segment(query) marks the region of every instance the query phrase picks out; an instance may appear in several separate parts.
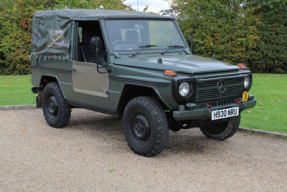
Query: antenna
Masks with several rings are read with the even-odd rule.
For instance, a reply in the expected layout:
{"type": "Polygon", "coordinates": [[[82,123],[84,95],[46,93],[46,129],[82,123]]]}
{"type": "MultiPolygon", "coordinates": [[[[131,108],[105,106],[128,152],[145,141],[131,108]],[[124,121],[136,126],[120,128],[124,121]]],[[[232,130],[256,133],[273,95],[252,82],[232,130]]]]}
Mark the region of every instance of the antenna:
{"type": "Polygon", "coordinates": [[[137,12],[138,10],[138,0],[137,1],[137,12]]]}

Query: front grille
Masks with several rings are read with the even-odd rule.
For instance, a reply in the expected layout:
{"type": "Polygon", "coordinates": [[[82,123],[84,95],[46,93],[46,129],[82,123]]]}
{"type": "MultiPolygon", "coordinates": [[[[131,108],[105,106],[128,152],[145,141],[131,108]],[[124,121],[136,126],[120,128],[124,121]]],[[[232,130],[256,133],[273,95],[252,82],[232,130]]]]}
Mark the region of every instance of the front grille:
{"type": "Polygon", "coordinates": [[[220,80],[213,80],[200,83],[197,84],[197,91],[196,100],[199,101],[216,100],[222,98],[232,97],[241,96],[241,95],[243,91],[243,78],[234,78],[232,79],[226,79],[224,80],[226,87],[226,91],[225,89],[224,93],[219,93],[217,89],[217,85],[219,81],[220,80]]]}
{"type": "Polygon", "coordinates": [[[218,106],[222,106],[226,105],[233,104],[235,103],[236,99],[226,99],[224,100],[216,101],[208,103],[208,105],[211,105],[213,107],[218,106]]]}

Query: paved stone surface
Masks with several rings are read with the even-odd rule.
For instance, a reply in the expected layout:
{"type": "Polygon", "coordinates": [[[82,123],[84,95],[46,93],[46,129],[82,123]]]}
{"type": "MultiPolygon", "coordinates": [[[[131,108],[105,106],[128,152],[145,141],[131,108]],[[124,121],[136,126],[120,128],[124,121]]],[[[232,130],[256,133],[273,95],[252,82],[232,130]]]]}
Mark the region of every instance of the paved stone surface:
{"type": "Polygon", "coordinates": [[[80,109],[74,109],[70,123],[65,129],[53,129],[46,124],[41,109],[22,111],[0,111],[0,191],[142,191],[282,191],[287,191],[287,142],[243,133],[238,133],[227,141],[220,142],[207,139],[198,129],[186,130],[175,133],[171,132],[167,147],[161,154],[153,158],[147,158],[136,155],[130,150],[125,142],[121,127],[121,120],[114,117],[80,109]]]}

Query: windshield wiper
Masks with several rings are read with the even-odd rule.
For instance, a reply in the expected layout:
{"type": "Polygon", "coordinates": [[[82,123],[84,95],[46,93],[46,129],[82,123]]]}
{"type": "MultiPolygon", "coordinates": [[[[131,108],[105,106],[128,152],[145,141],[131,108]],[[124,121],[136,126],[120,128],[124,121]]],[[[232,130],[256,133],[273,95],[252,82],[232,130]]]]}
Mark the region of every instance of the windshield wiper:
{"type": "Polygon", "coordinates": [[[129,57],[131,57],[135,56],[145,48],[156,47],[158,46],[156,45],[146,45],[138,47],[141,48],[135,53],[131,56],[129,57]]]}
{"type": "Polygon", "coordinates": [[[175,48],[184,48],[184,46],[176,45],[171,45],[166,47],[169,47],[164,51],[161,53],[163,55],[169,51],[170,49],[175,48]]]}

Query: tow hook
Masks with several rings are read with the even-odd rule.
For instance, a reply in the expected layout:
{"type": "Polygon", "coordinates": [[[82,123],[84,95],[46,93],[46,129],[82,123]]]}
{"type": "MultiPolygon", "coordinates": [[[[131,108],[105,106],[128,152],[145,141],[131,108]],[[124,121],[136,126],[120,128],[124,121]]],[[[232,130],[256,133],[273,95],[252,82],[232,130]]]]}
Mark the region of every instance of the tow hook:
{"type": "Polygon", "coordinates": [[[238,104],[244,102],[241,100],[237,100],[234,102],[238,104]]]}

